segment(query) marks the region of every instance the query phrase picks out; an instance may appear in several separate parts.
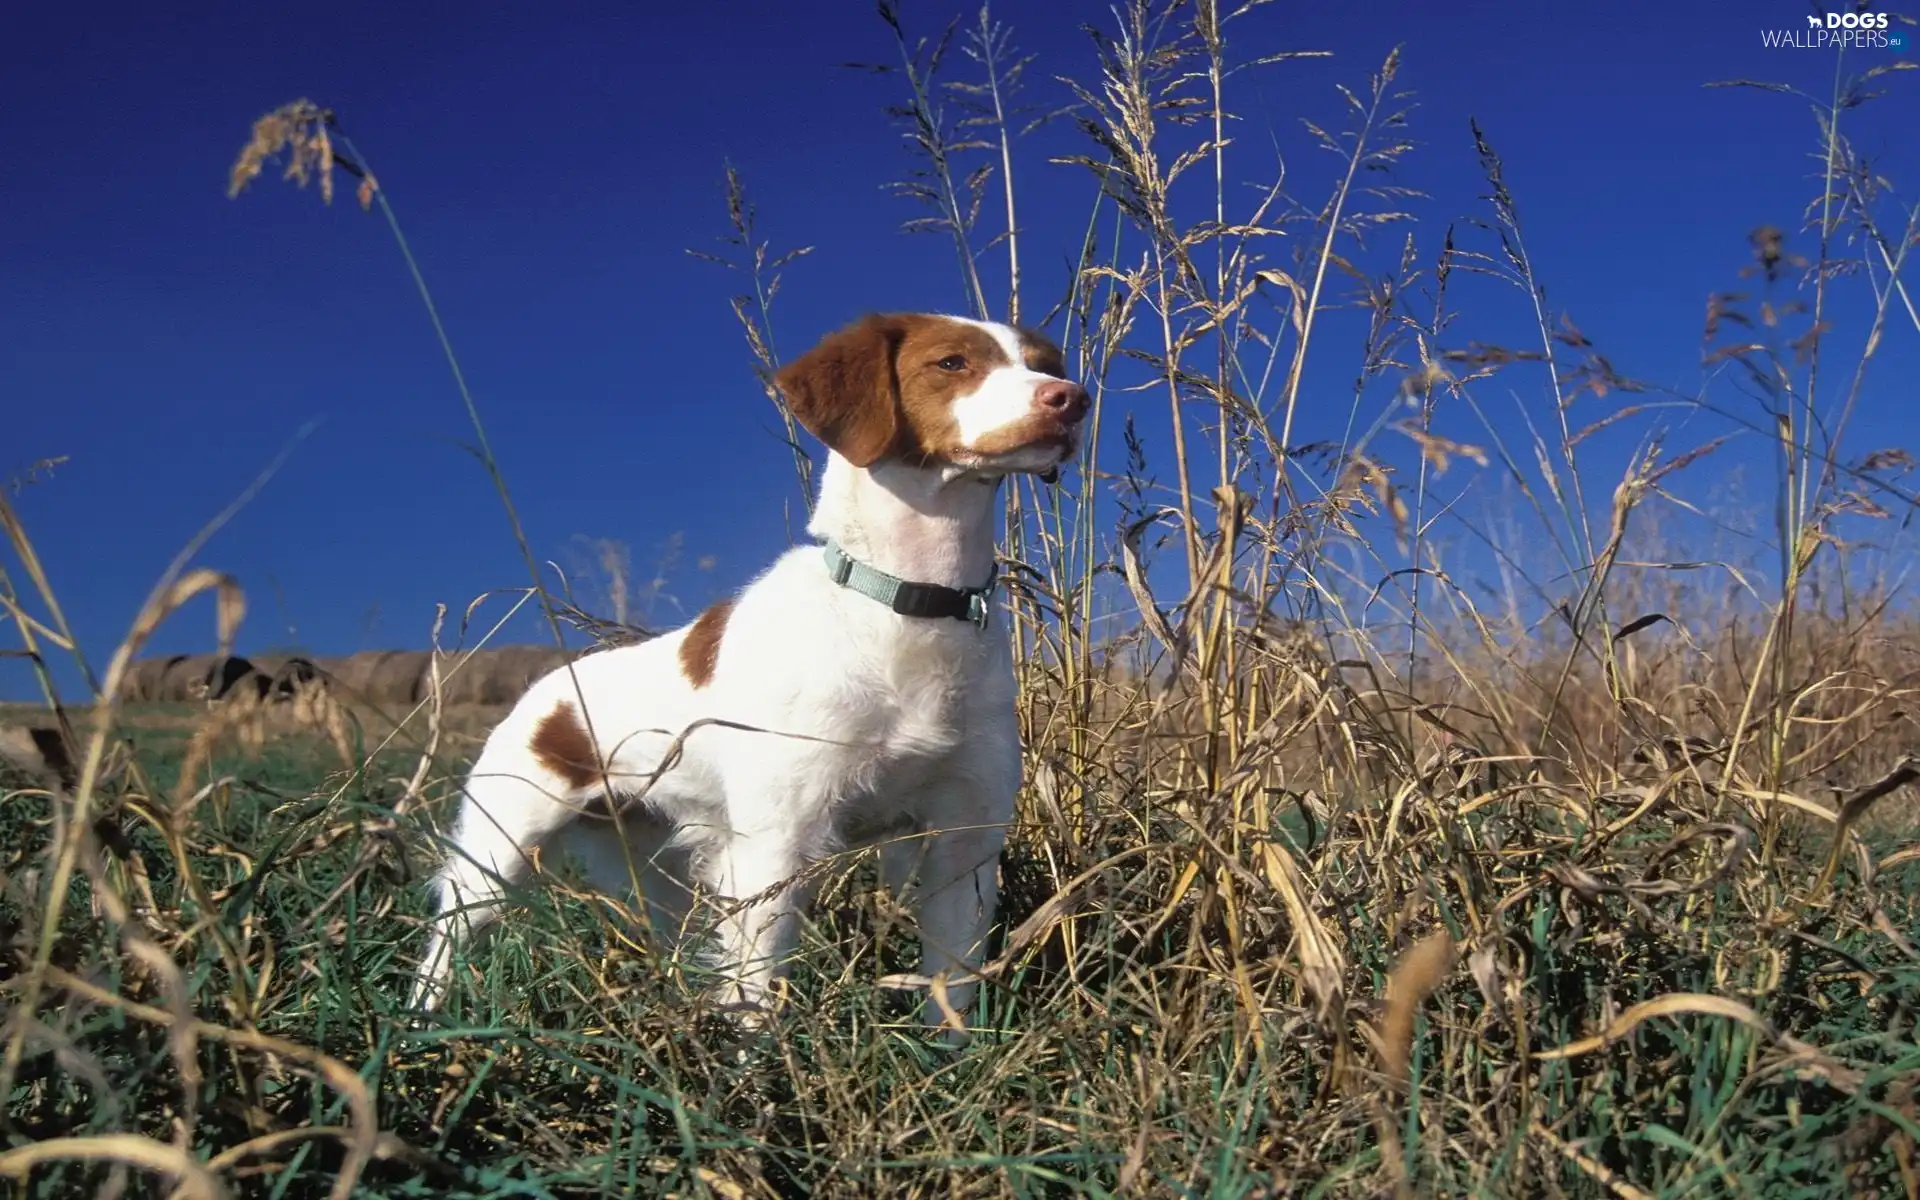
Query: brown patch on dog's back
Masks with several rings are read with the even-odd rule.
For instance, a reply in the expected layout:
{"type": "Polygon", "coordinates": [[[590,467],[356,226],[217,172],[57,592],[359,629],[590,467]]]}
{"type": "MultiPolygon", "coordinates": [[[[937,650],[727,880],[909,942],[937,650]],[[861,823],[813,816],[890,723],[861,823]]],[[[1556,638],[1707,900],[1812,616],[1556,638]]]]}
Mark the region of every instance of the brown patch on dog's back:
{"type": "Polygon", "coordinates": [[[561,701],[536,727],[529,748],[538,762],[575,789],[586,789],[602,776],[588,732],[570,703],[561,701]]]}
{"type": "Polygon", "coordinates": [[[716,668],[721,642],[735,602],[730,599],[716,603],[701,613],[689,629],[679,648],[679,658],[683,674],[695,688],[703,688],[710,683],[716,668]]]}

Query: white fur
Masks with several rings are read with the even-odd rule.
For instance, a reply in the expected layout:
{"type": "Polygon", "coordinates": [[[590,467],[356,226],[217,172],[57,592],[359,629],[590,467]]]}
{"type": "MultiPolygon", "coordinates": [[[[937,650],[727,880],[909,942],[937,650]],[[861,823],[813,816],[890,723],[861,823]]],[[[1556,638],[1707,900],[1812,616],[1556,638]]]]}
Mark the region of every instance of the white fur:
{"type": "Polygon", "coordinates": [[[1012,365],[993,368],[978,389],[956,401],[952,411],[961,441],[968,449],[977,449],[985,439],[1024,420],[1031,414],[1034,389],[1053,378],[1029,369],[1023,363],[1022,349],[1016,332],[1004,325],[969,320],[965,322],[983,329],[993,336],[1012,365]]]}
{"type": "MultiPolygon", "coordinates": [[[[732,1002],[760,1006],[794,942],[802,889],[778,886],[810,862],[854,844],[879,842],[884,878],[893,888],[913,884],[926,976],[977,969],[997,901],[997,863],[1021,774],[1011,653],[997,603],[988,629],[950,618],[907,618],[831,581],[819,544],[787,551],[736,598],[710,683],[696,688],[683,674],[679,653],[686,627],[643,643],[592,654],[537,681],[490,736],[473,769],[441,882],[441,910],[414,988],[414,1006],[429,1009],[443,1000],[455,940],[500,918],[502,886],[526,873],[525,852],[555,836],[586,859],[597,886],[627,890],[627,863],[612,821],[575,814],[600,788],[571,789],[529,750],[537,726],[562,703],[584,707],[616,793],[628,802],[622,818],[652,917],[671,928],[687,911],[689,877],[741,903],[717,931],[732,1002]],[[670,746],[684,733],[679,757],[660,770],[670,746]]],[[[905,580],[977,587],[990,576],[1004,473],[1057,467],[1073,450],[1050,443],[956,466],[914,467],[886,459],[863,470],[830,452],[809,534],[834,539],[853,557],[905,580]]],[[[996,370],[978,393],[955,402],[962,422],[1005,424],[1033,412],[1033,389],[1051,376],[996,370]]],[[[948,1003],[965,1014],[977,989],[965,979],[947,986],[948,1003]]],[[[1020,362],[1013,330],[989,326],[1020,362]]],[[[942,1011],[930,996],[922,1016],[942,1024],[942,1011]]]]}

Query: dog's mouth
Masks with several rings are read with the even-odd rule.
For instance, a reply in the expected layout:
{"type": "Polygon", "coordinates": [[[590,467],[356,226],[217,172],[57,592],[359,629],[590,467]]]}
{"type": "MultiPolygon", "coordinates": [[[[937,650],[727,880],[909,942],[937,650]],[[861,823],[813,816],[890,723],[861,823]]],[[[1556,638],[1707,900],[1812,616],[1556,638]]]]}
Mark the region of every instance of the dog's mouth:
{"type": "Polygon", "coordinates": [[[1050,485],[1057,484],[1063,470],[1077,456],[1079,441],[1072,426],[1049,421],[1038,428],[1028,427],[1022,439],[988,447],[957,449],[944,456],[947,462],[958,468],[995,476],[1011,474],[1029,474],[1050,485]]]}
{"type": "Polygon", "coordinates": [[[1078,450],[1078,440],[1070,430],[1064,430],[1060,435],[1050,441],[1057,448],[1059,457],[1052,465],[1038,473],[1038,479],[1049,485],[1057,485],[1063,470],[1067,464],[1073,460],[1078,450]]]}

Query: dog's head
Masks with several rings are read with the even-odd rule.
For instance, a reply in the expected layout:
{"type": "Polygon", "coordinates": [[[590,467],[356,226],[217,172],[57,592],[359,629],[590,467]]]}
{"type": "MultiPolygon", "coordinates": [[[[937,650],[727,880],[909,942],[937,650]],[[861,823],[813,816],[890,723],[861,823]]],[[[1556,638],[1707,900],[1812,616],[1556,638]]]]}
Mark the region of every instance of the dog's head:
{"type": "Polygon", "coordinates": [[[893,458],[920,466],[947,466],[989,475],[1021,471],[1049,475],[1077,452],[1080,425],[1090,403],[1083,388],[1067,379],[1061,350],[1038,333],[1011,326],[940,315],[886,314],[870,316],[832,335],[780,371],[776,380],[796,420],[856,468],[893,458]]]}

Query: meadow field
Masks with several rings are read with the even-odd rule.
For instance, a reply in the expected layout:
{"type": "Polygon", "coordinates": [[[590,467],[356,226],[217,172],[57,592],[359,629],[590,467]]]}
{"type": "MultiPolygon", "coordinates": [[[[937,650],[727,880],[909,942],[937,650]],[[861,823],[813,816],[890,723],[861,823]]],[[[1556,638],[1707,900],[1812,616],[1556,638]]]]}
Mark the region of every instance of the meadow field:
{"type": "MultiPolygon", "coordinates": [[[[1003,912],[972,1043],[949,1050],[913,1026],[914,933],[860,854],[823,863],[787,1008],[765,1039],[743,1043],[706,1010],[699,967],[638,943],[615,900],[574,887],[566,864],[548,862],[500,933],[466,966],[446,1014],[415,1023],[403,1009],[441,826],[500,696],[456,691],[489,652],[418,656],[403,694],[341,683],[358,728],[351,767],[313,735],[288,731],[253,760],[223,744],[203,774],[179,778],[200,711],[159,690],[144,645],[187,602],[214,594],[224,641],[243,617],[244,593],[212,547],[159,583],[124,645],[67,649],[56,581],[3,490],[5,612],[29,662],[86,654],[93,693],[5,709],[0,724],[61,730],[72,772],[12,768],[0,800],[0,1186],[19,1196],[504,1197],[1071,1196],[1920,1197],[1920,792],[1920,622],[1902,588],[1913,459],[1898,449],[1844,445],[1848,414],[1895,395],[1872,370],[1887,341],[1920,335],[1903,273],[1920,221],[1846,135],[1854,110],[1904,79],[1843,66],[1832,97],[1756,95],[1816,130],[1809,206],[1772,229],[1728,231],[1729,281],[1706,305],[1701,357],[1748,389],[1744,410],[1644,383],[1549,304],[1492,137],[1473,127],[1486,204],[1456,231],[1402,226],[1406,110],[1391,57],[1334,106],[1325,191],[1241,188],[1221,11],[1122,4],[1061,121],[1085,142],[1086,236],[1057,299],[1032,280],[1062,250],[1020,237],[1023,60],[985,12],[925,41],[886,4],[922,232],[954,241],[962,291],[983,312],[1045,326],[1096,399],[1094,448],[1058,483],[1011,486],[1004,569],[1021,682],[1027,775],[1003,867],[1003,912]],[[1358,326],[1346,437],[1304,444],[1307,363],[1334,312],[1358,326]],[[1469,277],[1503,286],[1534,318],[1528,343],[1501,347],[1458,333],[1452,297],[1469,277]],[[1734,432],[1776,470],[1737,496],[1711,485],[1734,432]],[[1495,528],[1451,503],[1465,477],[1508,497],[1495,528]],[[1525,400],[1528,436],[1477,416],[1510,393],[1525,400]],[[1590,442],[1631,429],[1618,470],[1595,470],[1590,442]],[[1669,446],[1663,414],[1680,409],[1697,441],[1669,446]]],[[[233,189],[319,181],[392,221],[376,172],[330,112],[302,101],[261,119],[235,167],[233,189]]],[[[760,240],[743,183],[728,178],[744,361],[770,379],[777,276],[801,263],[760,240]]],[[[639,634],[546,591],[524,538],[532,600],[573,646],[639,634]]],[[[799,489],[811,446],[788,422],[799,489]]],[[[495,476],[503,501],[541,481],[495,476]]]]}

